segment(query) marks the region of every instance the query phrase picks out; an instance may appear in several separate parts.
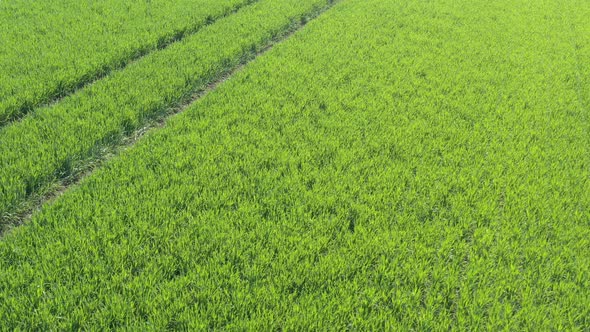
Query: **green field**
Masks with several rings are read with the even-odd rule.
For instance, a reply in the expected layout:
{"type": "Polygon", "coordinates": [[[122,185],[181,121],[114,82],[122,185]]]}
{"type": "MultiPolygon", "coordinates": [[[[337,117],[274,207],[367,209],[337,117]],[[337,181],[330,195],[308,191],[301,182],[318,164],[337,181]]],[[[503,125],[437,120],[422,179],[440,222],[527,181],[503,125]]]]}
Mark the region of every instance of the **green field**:
{"type": "Polygon", "coordinates": [[[0,242],[0,328],[8,330],[267,330],[587,331],[590,324],[590,3],[579,0],[451,0],[429,1],[407,0],[259,0],[221,18],[165,49],[155,51],[55,103],[0,129],[0,216],[6,230],[0,242]],[[85,176],[77,184],[65,186],[63,180],[85,171],[85,176]],[[149,126],[137,140],[131,137],[149,126]]]}

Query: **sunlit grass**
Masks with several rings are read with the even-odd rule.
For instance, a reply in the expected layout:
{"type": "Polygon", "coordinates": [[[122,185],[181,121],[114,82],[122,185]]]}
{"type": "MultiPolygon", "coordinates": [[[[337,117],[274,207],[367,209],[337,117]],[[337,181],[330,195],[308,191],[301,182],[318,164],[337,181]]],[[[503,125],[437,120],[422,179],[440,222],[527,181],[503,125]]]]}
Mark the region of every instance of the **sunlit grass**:
{"type": "Polygon", "coordinates": [[[585,330],[590,324],[590,142],[588,114],[590,62],[589,5],[582,1],[417,1],[343,0],[308,26],[255,61],[171,121],[35,215],[29,224],[9,232],[0,243],[0,320],[9,328],[113,329],[342,330],[532,330],[585,330]]]}

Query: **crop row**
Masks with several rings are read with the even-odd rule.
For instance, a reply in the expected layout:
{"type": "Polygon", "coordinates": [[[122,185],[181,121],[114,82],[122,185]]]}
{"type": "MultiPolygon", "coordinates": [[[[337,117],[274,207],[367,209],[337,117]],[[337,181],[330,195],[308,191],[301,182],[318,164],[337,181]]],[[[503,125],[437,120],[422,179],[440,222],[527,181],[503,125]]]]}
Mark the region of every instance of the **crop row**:
{"type": "Polygon", "coordinates": [[[170,1],[166,0],[144,1],[117,0],[84,2],[69,0],[47,1],[0,1],[0,34],[1,46],[0,67],[2,71],[0,78],[0,126],[31,111],[41,104],[50,102],[73,91],[84,84],[107,74],[113,69],[122,67],[130,61],[198,30],[203,26],[252,2],[251,0],[192,0],[170,1]]]}
{"type": "Polygon", "coordinates": [[[588,6],[574,0],[564,2],[579,10],[557,10],[564,0],[546,1],[542,7],[525,0],[421,1],[344,0],[304,29],[259,58],[188,109],[38,213],[29,224],[9,232],[0,244],[0,318],[9,328],[84,328],[278,330],[578,330],[590,326],[590,220],[588,88],[581,84],[588,73],[588,6]]]}
{"type": "Polygon", "coordinates": [[[42,109],[18,122],[0,129],[0,218],[10,213],[30,196],[44,191],[57,179],[66,177],[97,155],[107,146],[118,144],[122,137],[145,125],[149,120],[165,113],[196,91],[206,88],[208,84],[247,59],[252,57],[265,46],[326,4],[326,0],[287,1],[266,0],[256,3],[203,29],[197,33],[163,50],[151,54],[51,106],[42,109]]]}

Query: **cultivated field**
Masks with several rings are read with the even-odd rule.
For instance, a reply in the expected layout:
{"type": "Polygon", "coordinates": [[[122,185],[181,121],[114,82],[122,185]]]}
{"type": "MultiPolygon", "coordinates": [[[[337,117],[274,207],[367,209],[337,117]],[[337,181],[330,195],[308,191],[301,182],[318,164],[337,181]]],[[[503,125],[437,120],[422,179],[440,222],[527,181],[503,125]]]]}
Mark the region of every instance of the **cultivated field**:
{"type": "MultiPolygon", "coordinates": [[[[142,56],[84,87],[67,89],[68,95],[48,106],[32,107],[23,118],[0,127],[0,221],[5,229],[0,244],[0,327],[5,329],[256,330],[492,330],[588,330],[590,324],[590,3],[579,0],[437,0],[338,0],[192,1],[174,2],[199,14],[170,15],[161,0],[152,19],[114,9],[110,14],[94,11],[90,21],[115,23],[117,17],[138,19],[148,39],[158,40],[172,21],[193,30],[164,45],[144,49],[142,56]]],[[[103,35],[125,45],[134,33],[103,35]]],[[[63,17],[91,10],[81,4],[63,17]]],[[[13,1],[12,6],[28,14],[26,4],[13,1]]],[[[76,61],[96,64],[81,52],[76,61]]],[[[139,1],[120,1],[139,8],[139,1]]],[[[0,17],[9,15],[4,3],[0,17]]]]}

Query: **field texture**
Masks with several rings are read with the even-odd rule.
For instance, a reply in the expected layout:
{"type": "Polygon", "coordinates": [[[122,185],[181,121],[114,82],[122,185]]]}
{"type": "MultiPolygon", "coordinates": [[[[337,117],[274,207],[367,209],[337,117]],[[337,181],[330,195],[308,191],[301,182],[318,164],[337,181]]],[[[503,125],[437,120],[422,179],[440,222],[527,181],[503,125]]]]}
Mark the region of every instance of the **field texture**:
{"type": "MultiPolygon", "coordinates": [[[[161,330],[165,329],[290,330],[516,330],[587,330],[590,325],[590,65],[590,3],[579,0],[418,1],[342,0],[298,32],[253,61],[159,129],[155,130],[31,217],[27,223],[6,233],[0,243],[0,321],[9,329],[104,329],[161,330]]],[[[285,13],[278,28],[327,3],[319,1],[260,1],[261,15],[238,22],[238,30],[253,21],[263,26],[285,13]],[[274,8],[270,15],[261,8],[274,8]]],[[[65,123],[84,123],[94,111],[46,110],[47,117],[57,113],[65,123]]],[[[25,166],[33,162],[24,153],[0,164],[3,170],[22,159],[25,166]]],[[[150,90],[157,96],[164,86],[182,90],[173,78],[150,90]]],[[[143,108],[129,107],[128,116],[136,118],[143,108]]],[[[131,76],[138,86],[154,80],[131,76]]],[[[143,72],[150,75],[164,69],[156,66],[143,72]]],[[[126,89],[113,83],[113,95],[126,89]]],[[[117,110],[100,116],[117,118],[117,110]]]]}
{"type": "Polygon", "coordinates": [[[27,1],[22,0],[9,0],[0,2],[0,102],[0,126],[33,110],[38,105],[49,102],[74,90],[78,87],[123,66],[131,60],[183,37],[249,3],[254,0],[155,0],[145,1],[123,0],[82,1],[74,0],[27,1]]]}
{"type": "Polygon", "coordinates": [[[263,47],[293,28],[328,4],[326,0],[285,1],[275,0],[262,0],[201,30],[197,33],[161,51],[152,53],[122,70],[50,106],[44,108],[18,122],[0,129],[0,225],[28,203],[26,199],[51,189],[56,181],[77,173],[109,147],[120,143],[123,138],[146,125],[149,121],[170,112],[193,94],[206,88],[208,84],[255,55],[263,47]]]}

